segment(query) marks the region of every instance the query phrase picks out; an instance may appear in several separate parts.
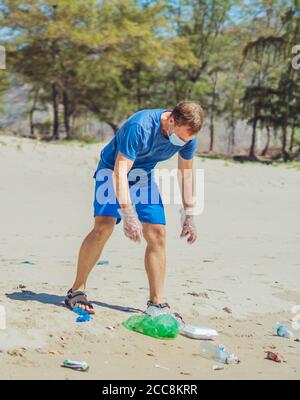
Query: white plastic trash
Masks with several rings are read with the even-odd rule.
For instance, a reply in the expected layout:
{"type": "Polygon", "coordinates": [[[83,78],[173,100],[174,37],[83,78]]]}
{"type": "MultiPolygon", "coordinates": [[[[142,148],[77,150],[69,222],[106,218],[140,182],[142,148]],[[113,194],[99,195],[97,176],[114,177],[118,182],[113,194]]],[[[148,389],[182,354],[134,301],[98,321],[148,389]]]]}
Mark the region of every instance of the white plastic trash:
{"type": "Polygon", "coordinates": [[[215,330],[210,328],[192,325],[183,325],[180,329],[180,334],[187,337],[195,339],[204,340],[214,340],[217,336],[218,338],[218,332],[215,330]]]}

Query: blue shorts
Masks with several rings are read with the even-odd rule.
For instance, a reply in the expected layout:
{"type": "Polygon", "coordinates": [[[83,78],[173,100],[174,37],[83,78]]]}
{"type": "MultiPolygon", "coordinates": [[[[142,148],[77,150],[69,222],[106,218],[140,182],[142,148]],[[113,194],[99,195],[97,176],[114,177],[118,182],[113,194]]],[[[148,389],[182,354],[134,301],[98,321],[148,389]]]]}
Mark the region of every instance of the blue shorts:
{"type": "MultiPolygon", "coordinates": [[[[158,187],[151,173],[142,179],[128,178],[129,183],[130,195],[132,202],[135,207],[139,220],[143,222],[154,224],[160,224],[165,225],[166,221],[164,208],[158,187]]],[[[117,219],[116,223],[120,222],[122,218],[118,212],[120,206],[115,194],[112,181],[112,169],[100,168],[94,174],[95,183],[94,206],[94,217],[99,216],[111,216],[117,219]]]]}

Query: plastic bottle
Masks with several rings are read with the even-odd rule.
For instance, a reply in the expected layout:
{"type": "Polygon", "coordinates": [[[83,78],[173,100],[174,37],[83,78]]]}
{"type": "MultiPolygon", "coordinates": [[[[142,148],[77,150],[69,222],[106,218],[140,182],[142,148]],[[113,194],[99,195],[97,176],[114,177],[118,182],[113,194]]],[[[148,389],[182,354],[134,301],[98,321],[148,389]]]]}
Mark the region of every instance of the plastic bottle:
{"type": "Polygon", "coordinates": [[[89,367],[89,365],[84,361],[79,361],[65,360],[62,365],[62,367],[74,369],[80,371],[88,371],[89,367]]]}
{"type": "Polygon", "coordinates": [[[181,331],[185,325],[181,320],[177,319],[175,315],[172,313],[166,311],[157,307],[153,306],[149,306],[147,309],[146,314],[154,318],[161,315],[166,315],[166,314],[171,316],[178,322],[179,326],[179,331],[181,331]]]}
{"type": "Polygon", "coordinates": [[[287,329],[284,325],[278,322],[277,323],[274,328],[275,329],[275,333],[279,336],[284,338],[288,338],[288,339],[292,337],[293,335],[293,333],[287,329]]]}
{"type": "Polygon", "coordinates": [[[160,315],[166,314],[168,313],[164,310],[158,307],[153,306],[149,306],[147,309],[146,314],[154,318],[155,317],[156,317],[160,315]]]}
{"type": "Polygon", "coordinates": [[[237,356],[233,354],[229,354],[229,353],[225,351],[225,347],[222,345],[215,345],[209,342],[204,342],[200,344],[200,349],[202,356],[208,359],[211,359],[224,364],[235,364],[239,363],[239,360],[237,356]]]}

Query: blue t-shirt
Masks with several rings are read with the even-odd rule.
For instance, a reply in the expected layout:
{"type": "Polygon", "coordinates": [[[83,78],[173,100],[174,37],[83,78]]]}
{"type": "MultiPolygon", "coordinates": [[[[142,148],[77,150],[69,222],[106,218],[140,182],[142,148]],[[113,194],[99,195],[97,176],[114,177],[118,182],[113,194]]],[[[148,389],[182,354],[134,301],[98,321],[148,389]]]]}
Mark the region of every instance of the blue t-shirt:
{"type": "Polygon", "coordinates": [[[150,173],[157,163],[171,158],[178,151],[182,158],[189,160],[192,159],[197,148],[197,140],[193,139],[189,141],[182,147],[173,145],[168,138],[164,136],[161,127],[160,119],[162,114],[169,110],[161,109],[145,109],[134,114],[123,124],[114,137],[102,150],[100,162],[98,167],[113,169],[118,152],[120,152],[127,158],[134,161],[132,169],[140,168],[150,173]]]}

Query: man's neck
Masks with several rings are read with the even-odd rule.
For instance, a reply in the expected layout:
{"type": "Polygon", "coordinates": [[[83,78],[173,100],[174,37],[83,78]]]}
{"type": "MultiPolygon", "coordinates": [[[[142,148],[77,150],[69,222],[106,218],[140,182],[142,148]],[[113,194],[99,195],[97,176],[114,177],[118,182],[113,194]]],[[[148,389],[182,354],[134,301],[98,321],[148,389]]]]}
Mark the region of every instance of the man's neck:
{"type": "Polygon", "coordinates": [[[161,127],[164,136],[167,137],[168,137],[167,129],[168,125],[168,123],[167,121],[169,117],[171,114],[171,112],[167,111],[163,113],[162,114],[160,119],[161,127]]]}

